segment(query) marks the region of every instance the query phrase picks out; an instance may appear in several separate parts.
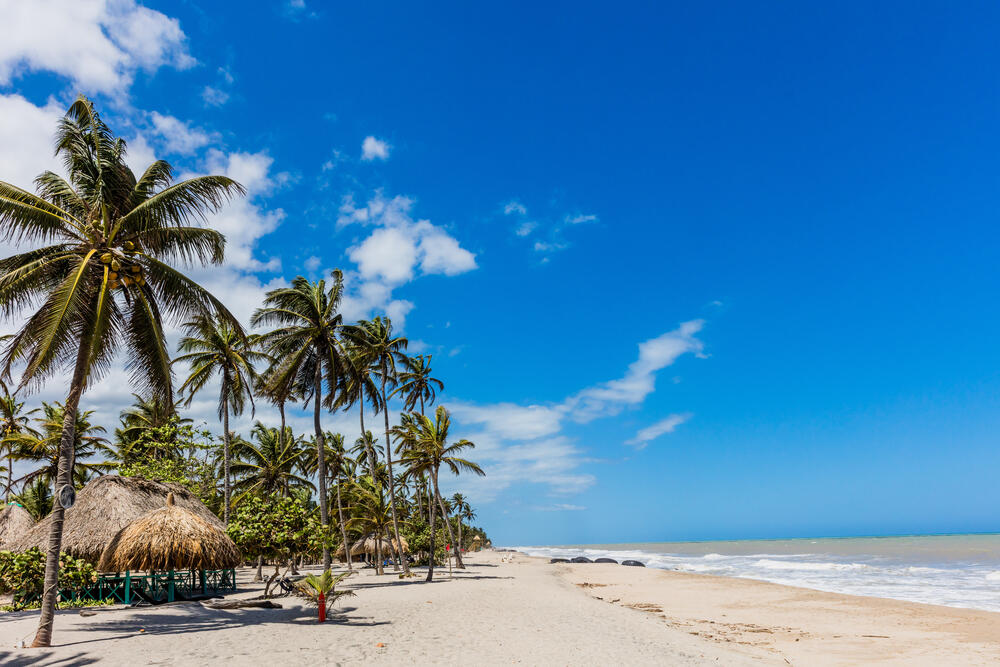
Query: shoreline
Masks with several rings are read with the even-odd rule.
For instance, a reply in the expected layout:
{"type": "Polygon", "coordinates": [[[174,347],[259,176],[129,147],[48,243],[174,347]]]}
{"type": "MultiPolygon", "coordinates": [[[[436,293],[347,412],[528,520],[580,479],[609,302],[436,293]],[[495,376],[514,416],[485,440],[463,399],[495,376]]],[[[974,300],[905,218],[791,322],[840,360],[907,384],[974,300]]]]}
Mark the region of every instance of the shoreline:
{"type": "MultiPolygon", "coordinates": [[[[278,598],[281,609],[210,610],[197,603],[135,608],[96,608],[86,617],[74,610],[58,611],[52,649],[14,649],[17,640],[34,633],[38,611],[0,614],[0,661],[4,664],[124,664],[199,665],[226,660],[242,663],[403,665],[456,663],[495,664],[763,665],[920,664],[978,665],[1000,662],[1000,614],[822,592],[759,581],[604,564],[549,564],[546,559],[513,552],[470,553],[466,571],[437,570],[434,583],[364,570],[345,581],[357,596],[345,598],[323,626],[316,623],[314,610],[295,598],[278,598]]],[[[259,594],[262,585],[249,583],[255,568],[239,569],[240,592],[227,598],[249,598],[259,594]]]]}

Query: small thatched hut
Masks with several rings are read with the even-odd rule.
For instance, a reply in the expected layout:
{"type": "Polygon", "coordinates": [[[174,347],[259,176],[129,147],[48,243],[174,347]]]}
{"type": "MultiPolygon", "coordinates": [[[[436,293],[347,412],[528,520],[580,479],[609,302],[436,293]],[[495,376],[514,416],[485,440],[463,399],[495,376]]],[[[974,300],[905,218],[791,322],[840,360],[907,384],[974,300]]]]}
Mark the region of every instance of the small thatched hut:
{"type": "MultiPolygon", "coordinates": [[[[351,544],[351,555],[355,556],[363,554],[376,554],[378,544],[374,536],[370,535],[351,544]]],[[[381,544],[382,554],[385,556],[390,556],[395,552],[394,545],[396,540],[391,541],[386,538],[381,538],[381,544]]],[[[345,550],[344,545],[340,545],[334,556],[339,559],[344,559],[345,550]]],[[[400,537],[403,553],[409,553],[409,544],[405,538],[400,537]]]]}
{"type": "MultiPolygon", "coordinates": [[[[142,478],[106,475],[89,482],[78,494],[74,506],[65,512],[62,549],[74,556],[98,564],[105,548],[121,530],[142,516],[164,506],[168,493],[174,493],[177,506],[187,509],[219,529],[224,529],[220,520],[192,493],[179,485],[159,483],[142,478]]],[[[44,551],[47,546],[52,516],[41,521],[21,536],[10,541],[7,547],[18,552],[37,547],[44,551]]]]}
{"type": "Polygon", "coordinates": [[[169,493],[165,505],[142,516],[118,532],[104,550],[98,566],[99,571],[127,571],[227,569],[239,565],[240,552],[221,526],[207,521],[191,510],[176,505],[174,493],[169,493]]]}
{"type": "Polygon", "coordinates": [[[6,550],[10,549],[9,544],[14,540],[22,536],[30,530],[34,526],[34,521],[30,513],[21,506],[11,502],[7,507],[0,512],[0,550],[6,550]]]}

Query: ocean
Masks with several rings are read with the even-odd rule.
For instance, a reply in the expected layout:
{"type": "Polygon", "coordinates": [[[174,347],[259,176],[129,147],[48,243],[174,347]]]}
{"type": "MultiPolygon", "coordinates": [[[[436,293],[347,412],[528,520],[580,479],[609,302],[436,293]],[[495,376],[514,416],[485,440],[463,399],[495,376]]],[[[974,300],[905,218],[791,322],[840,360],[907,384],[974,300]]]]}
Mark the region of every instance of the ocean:
{"type": "Polygon", "coordinates": [[[712,575],[747,578],[838,593],[879,597],[1000,612],[1000,534],[963,534],[950,535],[675,542],[512,547],[528,555],[547,557],[609,557],[618,560],[632,559],[641,561],[648,567],[712,575]]]}

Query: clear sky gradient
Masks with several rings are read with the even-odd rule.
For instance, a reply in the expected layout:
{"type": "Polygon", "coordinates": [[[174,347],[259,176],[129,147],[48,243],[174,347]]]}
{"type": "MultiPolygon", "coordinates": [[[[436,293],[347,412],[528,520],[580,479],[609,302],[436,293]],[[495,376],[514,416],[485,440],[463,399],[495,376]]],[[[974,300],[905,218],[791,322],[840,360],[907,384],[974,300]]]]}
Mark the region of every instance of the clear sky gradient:
{"type": "MultiPolygon", "coordinates": [[[[349,272],[354,317],[388,310],[446,383],[441,403],[454,409],[456,436],[473,439],[488,477],[449,485],[466,491],[495,543],[534,544],[999,530],[1000,320],[996,310],[1000,159],[998,76],[1000,13],[994,3],[568,3],[289,3],[123,2],[85,12],[78,3],[40,2],[2,29],[19,37],[0,46],[0,179],[22,181],[51,162],[49,143],[34,140],[79,90],[91,94],[139,158],[163,157],[187,173],[224,170],[250,183],[251,197],[223,219],[234,253],[215,291],[247,314],[264,288],[301,273],[315,278],[338,266],[349,272]],[[54,29],[45,20],[82,12],[54,29]]],[[[129,401],[128,391],[99,389],[83,400],[109,416],[129,401]]],[[[330,424],[354,440],[353,416],[339,415],[330,424]]]]}

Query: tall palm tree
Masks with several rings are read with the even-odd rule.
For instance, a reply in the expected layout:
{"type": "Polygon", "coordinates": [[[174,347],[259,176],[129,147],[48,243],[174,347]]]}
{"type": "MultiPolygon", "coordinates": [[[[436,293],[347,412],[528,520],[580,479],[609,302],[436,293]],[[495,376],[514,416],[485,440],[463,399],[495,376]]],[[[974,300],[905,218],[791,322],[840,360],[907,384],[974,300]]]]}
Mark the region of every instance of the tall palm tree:
{"type": "Polygon", "coordinates": [[[384,419],[386,465],[388,469],[390,505],[393,519],[394,547],[405,574],[409,574],[409,565],[402,553],[396,505],[396,498],[393,475],[387,390],[388,385],[395,387],[398,382],[397,364],[402,364],[406,358],[404,351],[409,342],[405,337],[393,335],[391,319],[379,316],[368,321],[361,320],[357,325],[345,327],[344,335],[359,350],[362,357],[374,371],[380,385],[380,395],[384,419]]]}
{"type": "MultiPolygon", "coordinates": [[[[70,464],[78,403],[85,390],[105,373],[118,349],[127,349],[133,386],[141,393],[170,401],[174,392],[161,315],[178,321],[197,313],[215,313],[232,318],[221,302],[169,264],[178,260],[196,264],[220,264],[224,257],[224,236],[197,224],[245,189],[227,176],[204,176],[173,184],[173,169],[165,161],[155,161],[138,179],[125,162],[126,143],[113,135],[87,98],[80,97],[72,104],[56,131],[56,155],[60,157],[69,180],[47,170],[36,179],[36,194],[0,180],[0,240],[34,245],[30,250],[0,260],[0,317],[12,318],[31,305],[41,303],[6,346],[1,374],[8,378],[14,364],[25,363],[19,386],[37,386],[56,372],[70,367],[57,485],[70,484],[70,464]]],[[[39,626],[32,646],[50,646],[63,524],[63,509],[57,502],[53,511],[39,626]]]]}
{"type": "Polygon", "coordinates": [[[2,436],[0,442],[7,457],[7,478],[5,494],[5,501],[9,502],[12,494],[14,484],[13,475],[13,463],[18,450],[17,437],[26,435],[39,438],[39,433],[30,426],[30,421],[38,409],[24,410],[24,402],[18,401],[14,395],[5,392],[0,398],[0,432],[2,436]]]}
{"type": "Polygon", "coordinates": [[[419,403],[421,416],[425,414],[425,404],[433,404],[436,399],[438,391],[444,391],[444,386],[442,381],[430,375],[432,371],[430,364],[433,355],[418,355],[411,357],[404,357],[402,361],[405,370],[399,374],[399,384],[392,395],[399,394],[404,398],[403,406],[406,411],[414,412],[419,403]]]}
{"type": "Polygon", "coordinates": [[[471,509],[463,494],[456,492],[450,499],[450,505],[457,520],[457,533],[458,545],[456,551],[461,554],[463,541],[462,538],[462,518],[471,518],[475,516],[471,509]]]}
{"type": "MultiPolygon", "coordinates": [[[[332,273],[333,282],[328,289],[325,279],[313,283],[298,275],[290,287],[274,289],[266,294],[263,307],[256,310],[251,320],[253,326],[276,327],[261,336],[262,345],[272,357],[279,360],[269,377],[268,385],[274,392],[292,386],[313,399],[320,515],[324,533],[329,530],[325,435],[321,423],[321,406],[332,407],[337,399],[337,389],[344,377],[348,363],[347,356],[337,336],[343,319],[338,310],[343,292],[343,275],[338,269],[332,273]]],[[[330,568],[330,551],[324,541],[323,568],[330,568]]]]}
{"type": "MultiPolygon", "coordinates": [[[[42,403],[42,415],[36,418],[37,430],[24,431],[10,438],[17,451],[15,459],[42,464],[18,480],[26,484],[39,478],[51,486],[59,475],[61,443],[65,410],[59,403],[42,403]]],[[[106,433],[104,427],[90,423],[93,411],[77,412],[70,465],[74,485],[82,488],[90,474],[103,472],[108,466],[102,463],[89,463],[82,461],[101,449],[108,441],[100,434],[106,433]]]]}
{"type": "Polygon", "coordinates": [[[362,436],[356,439],[351,451],[359,460],[363,457],[368,462],[369,474],[374,477],[375,471],[378,461],[378,455],[376,447],[377,443],[371,431],[364,431],[362,436]]]}
{"type": "Polygon", "coordinates": [[[119,443],[126,444],[134,442],[144,433],[164,426],[176,419],[178,424],[191,423],[191,418],[179,418],[172,402],[167,403],[155,397],[147,398],[133,392],[134,401],[131,406],[121,411],[120,416],[121,426],[115,430],[115,438],[119,443]]]}
{"type": "Polygon", "coordinates": [[[190,405],[194,397],[213,377],[218,376],[220,380],[218,414],[223,423],[223,474],[224,494],[223,521],[227,526],[231,504],[230,458],[231,436],[228,417],[241,415],[249,401],[252,415],[255,410],[252,387],[256,377],[255,364],[265,356],[253,349],[253,341],[247,338],[239,328],[226,319],[199,315],[183,325],[184,334],[177,347],[183,354],[175,359],[174,363],[187,363],[190,367],[190,373],[179,389],[180,394],[188,393],[186,405],[190,405]]]}
{"type": "Polygon", "coordinates": [[[370,475],[374,476],[377,460],[377,456],[371,432],[366,429],[364,417],[366,403],[371,403],[376,416],[383,405],[378,387],[373,378],[371,363],[364,348],[354,344],[349,340],[344,340],[349,362],[346,368],[346,379],[334,407],[348,410],[356,404],[359,408],[359,417],[361,438],[355,441],[355,452],[365,439],[365,453],[370,475]]]}
{"type": "MultiPolygon", "coordinates": [[[[445,465],[455,476],[466,470],[480,476],[486,475],[479,465],[459,456],[462,450],[475,447],[474,443],[464,439],[449,444],[450,416],[447,410],[442,406],[438,406],[433,420],[427,416],[417,416],[416,421],[415,446],[409,451],[408,462],[410,467],[428,474],[433,487],[434,502],[432,506],[432,517],[435,510],[434,505],[441,509],[443,518],[451,544],[456,544],[448,518],[448,512],[440,493],[438,481],[440,468],[445,465]]],[[[464,568],[460,553],[456,549],[456,565],[460,568],[464,568]]],[[[428,572],[428,581],[433,573],[428,572]]]]}
{"type": "Polygon", "coordinates": [[[47,516],[51,511],[53,506],[53,496],[50,484],[46,483],[44,479],[38,478],[32,484],[21,490],[21,493],[14,497],[14,500],[23,506],[31,515],[36,522],[41,520],[47,516]]]}
{"type": "Polygon", "coordinates": [[[376,546],[376,572],[380,575],[384,573],[381,545],[383,540],[389,535],[389,529],[392,524],[391,504],[386,501],[386,495],[382,483],[366,475],[358,479],[352,489],[352,495],[353,503],[350,509],[351,516],[348,520],[348,525],[352,528],[367,534],[374,538],[376,546]]]}
{"type": "Polygon", "coordinates": [[[248,494],[258,494],[266,496],[271,494],[288,495],[292,488],[313,488],[313,484],[306,478],[295,473],[300,466],[304,453],[304,449],[301,437],[296,437],[288,427],[283,438],[277,428],[268,428],[258,421],[251,431],[251,441],[241,440],[235,445],[232,453],[234,460],[231,464],[231,471],[238,480],[233,487],[240,495],[235,504],[248,494]]]}

